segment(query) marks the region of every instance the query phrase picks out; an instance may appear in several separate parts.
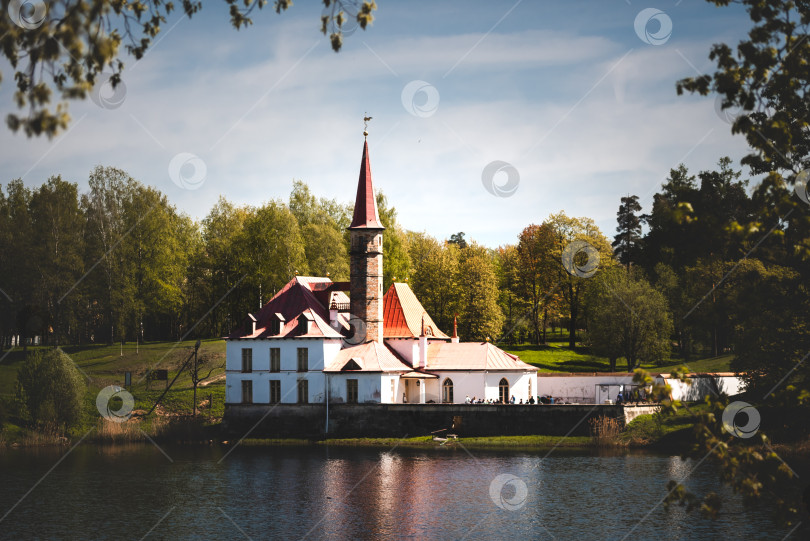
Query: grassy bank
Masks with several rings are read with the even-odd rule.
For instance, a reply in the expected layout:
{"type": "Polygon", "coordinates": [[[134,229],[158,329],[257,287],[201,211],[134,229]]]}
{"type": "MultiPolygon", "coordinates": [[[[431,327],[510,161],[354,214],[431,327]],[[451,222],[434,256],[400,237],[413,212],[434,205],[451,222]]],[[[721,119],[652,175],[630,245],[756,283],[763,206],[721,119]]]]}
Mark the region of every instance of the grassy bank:
{"type": "MultiPolygon", "coordinates": [[[[214,369],[210,377],[197,391],[198,419],[191,417],[193,410],[193,388],[188,370],[183,371],[161,402],[154,414],[145,417],[193,350],[195,341],[173,342],[159,342],[143,344],[68,346],[62,348],[85,378],[86,387],[82,419],[65,434],[50,427],[35,427],[18,416],[15,401],[16,374],[25,361],[22,347],[7,351],[0,365],[0,431],[0,444],[38,445],[59,444],[85,437],[86,441],[146,441],[150,438],[183,441],[191,438],[198,439],[209,436],[218,437],[212,427],[218,426],[224,412],[225,390],[224,374],[225,342],[221,340],[207,340],[202,342],[198,355],[208,357],[209,366],[214,369]],[[102,423],[96,404],[96,399],[100,390],[109,385],[124,386],[126,371],[132,373],[132,384],[128,389],[135,401],[132,419],[124,423],[102,423]],[[168,369],[168,382],[160,381],[146,382],[145,375],[152,368],[168,369]]],[[[46,348],[30,346],[29,352],[46,348]]],[[[120,403],[114,403],[110,408],[117,409],[120,403]]]]}
{"type": "Polygon", "coordinates": [[[562,448],[584,448],[591,447],[593,443],[591,438],[579,436],[573,437],[533,435],[528,436],[459,437],[458,439],[435,440],[430,436],[425,436],[402,438],[340,438],[317,440],[285,439],[246,439],[242,441],[241,445],[263,446],[303,445],[349,447],[394,448],[433,448],[437,447],[479,449],[539,449],[562,448]]]}
{"type": "MultiPolygon", "coordinates": [[[[88,433],[87,440],[106,441],[145,441],[149,439],[218,439],[218,426],[224,413],[225,391],[224,373],[225,341],[217,339],[203,341],[199,354],[209,358],[214,369],[208,384],[198,388],[197,401],[200,419],[193,419],[193,389],[188,371],[183,372],[152,415],[144,416],[164,391],[166,382],[146,382],[143,378],[150,368],[163,368],[169,371],[168,378],[172,380],[193,349],[194,341],[176,342],[158,342],[142,344],[67,346],[62,348],[86,379],[87,387],[82,420],[66,434],[42,427],[34,428],[16,415],[14,400],[16,373],[25,363],[22,348],[14,348],[0,356],[0,444],[39,445],[74,441],[88,433]],[[95,400],[99,391],[109,385],[123,386],[126,371],[132,372],[132,386],[128,389],[136,401],[132,421],[111,427],[101,426],[95,400]]],[[[522,345],[501,347],[517,355],[543,372],[606,372],[609,367],[607,359],[591,355],[586,348],[568,348],[566,334],[558,332],[548,335],[549,341],[545,346],[522,345]]],[[[589,446],[589,438],[567,438],[563,441],[549,436],[525,436],[527,437],[466,438],[443,444],[498,448],[518,447],[589,446]]],[[[639,426],[631,425],[628,440],[633,445],[645,445],[687,425],[646,426],[653,421],[642,421],[639,426]]],[[[726,356],[692,362],[688,366],[694,371],[727,371],[731,357],[726,356]]],[[[318,444],[393,446],[398,440],[372,439],[329,440],[318,444]]],[[[427,438],[408,438],[399,445],[418,446],[440,445],[427,438]]],[[[665,367],[645,366],[649,370],[664,371],[680,363],[665,367]]],[[[29,347],[29,352],[45,348],[29,347]]]]}

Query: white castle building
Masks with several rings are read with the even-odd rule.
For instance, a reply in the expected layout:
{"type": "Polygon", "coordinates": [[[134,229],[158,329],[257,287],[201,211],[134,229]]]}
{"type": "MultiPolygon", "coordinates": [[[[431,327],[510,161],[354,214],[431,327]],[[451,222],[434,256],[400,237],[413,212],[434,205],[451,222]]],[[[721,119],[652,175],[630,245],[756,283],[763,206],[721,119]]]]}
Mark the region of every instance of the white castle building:
{"type": "Polygon", "coordinates": [[[339,403],[464,403],[467,396],[507,402],[513,395],[517,402],[538,394],[537,369],[488,342],[460,342],[454,327],[452,338],[439,329],[406,283],[393,283],[383,295],[382,227],[377,208],[366,141],[364,146],[352,224],[349,228],[351,239],[351,282],[332,282],[329,278],[296,276],[256,313],[247,315],[242,324],[226,338],[226,405],[237,408],[239,404],[339,403]]]}

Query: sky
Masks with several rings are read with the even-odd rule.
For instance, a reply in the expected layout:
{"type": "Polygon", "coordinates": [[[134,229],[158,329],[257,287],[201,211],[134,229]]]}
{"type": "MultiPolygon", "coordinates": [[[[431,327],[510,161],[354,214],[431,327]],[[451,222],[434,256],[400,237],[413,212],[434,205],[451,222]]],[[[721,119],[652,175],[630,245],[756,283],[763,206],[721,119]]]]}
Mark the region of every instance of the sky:
{"type": "MultiPolygon", "coordinates": [[[[238,32],[230,26],[224,2],[208,2],[192,20],[173,12],[148,54],[139,61],[124,54],[123,86],[114,91],[102,85],[94,99],[70,102],[71,128],[53,139],[29,139],[0,127],[0,185],[17,178],[34,188],[56,174],[86,190],[89,173],[97,165],[120,167],[134,178],[165,193],[177,209],[200,221],[221,196],[237,204],[259,205],[271,199],[287,200],[295,178],[306,182],[316,196],[354,201],[363,143],[363,116],[370,115],[368,143],[374,182],[396,208],[401,226],[445,239],[457,231],[489,247],[513,243],[522,229],[557,212],[592,218],[608,238],[614,235],[620,197],[638,194],[645,213],[670,170],[683,162],[693,173],[714,168],[720,156],[730,156],[737,165],[748,150],[742,137],[731,135],[728,121],[717,110],[714,97],[676,96],[676,80],[714,71],[708,56],[712,43],[738,44],[752,24],[740,6],[722,7],[696,0],[640,3],[636,0],[559,1],[379,1],[373,25],[348,33],[338,54],[320,32],[321,3],[300,1],[280,16],[270,6],[253,14],[254,25],[238,32]]],[[[1,62],[0,106],[3,118],[12,111],[13,73],[1,62]]]]}

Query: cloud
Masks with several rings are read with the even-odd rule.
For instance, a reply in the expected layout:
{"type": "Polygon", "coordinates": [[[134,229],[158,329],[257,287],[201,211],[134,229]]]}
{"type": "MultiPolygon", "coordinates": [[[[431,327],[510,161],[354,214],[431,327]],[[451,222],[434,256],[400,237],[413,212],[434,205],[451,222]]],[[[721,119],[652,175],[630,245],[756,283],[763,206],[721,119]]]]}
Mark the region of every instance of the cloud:
{"type": "Polygon", "coordinates": [[[689,58],[705,58],[703,42],[681,40],[666,47],[644,47],[634,41],[632,48],[608,35],[580,35],[575,29],[500,29],[492,34],[451,31],[441,35],[355,33],[336,56],[308,19],[281,18],[262,23],[245,33],[212,34],[186,23],[179,24],[147,58],[123,73],[128,95],[120,108],[106,111],[89,102],[70,104],[75,122],[70,132],[52,143],[1,133],[3,182],[31,171],[25,181],[32,186],[59,172],[85,189],[88,172],[97,164],[114,165],[165,192],[173,203],[196,218],[203,218],[220,194],[237,203],[257,204],[272,198],[287,198],[294,178],[306,180],[316,195],[353,201],[362,145],[362,116],[372,114],[369,142],[375,182],[397,207],[402,225],[444,238],[459,230],[490,246],[511,242],[523,227],[563,208],[570,215],[593,217],[607,235],[611,235],[620,196],[653,190],[682,158],[695,170],[712,166],[721,155],[741,156],[745,147],[714,114],[712,101],[675,97],[674,82],[692,71],[677,51],[689,58]],[[482,187],[481,170],[494,159],[509,162],[519,170],[522,182],[513,198],[495,198],[482,187]],[[172,158],[183,151],[197,155],[205,162],[208,176],[199,190],[183,190],[170,180],[167,168],[172,158]],[[402,88],[416,78],[436,86],[441,99],[434,115],[424,119],[409,114],[401,103],[402,88]]]}

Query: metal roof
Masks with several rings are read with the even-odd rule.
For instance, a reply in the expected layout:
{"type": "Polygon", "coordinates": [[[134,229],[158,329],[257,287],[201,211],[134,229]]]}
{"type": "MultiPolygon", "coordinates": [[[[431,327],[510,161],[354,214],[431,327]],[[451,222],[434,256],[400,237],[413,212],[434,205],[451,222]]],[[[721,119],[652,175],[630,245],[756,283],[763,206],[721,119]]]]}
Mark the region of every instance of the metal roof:
{"type": "MultiPolygon", "coordinates": [[[[375,341],[371,341],[363,344],[342,349],[325,367],[324,372],[342,372],[347,363],[353,361],[359,365],[361,372],[411,372],[412,368],[398,359],[386,346],[375,341]]],[[[348,370],[344,372],[356,372],[359,370],[348,370]]]]}
{"type": "Polygon", "coordinates": [[[367,142],[364,142],[363,154],[361,164],[355,205],[352,222],[349,229],[385,229],[380,221],[373,187],[367,142]]]}
{"type": "Polygon", "coordinates": [[[493,344],[486,342],[470,342],[452,343],[436,341],[428,343],[428,350],[426,370],[486,370],[497,371],[501,370],[520,371],[529,371],[536,372],[537,368],[521,361],[518,357],[502,350],[493,344]]]}
{"type": "Polygon", "coordinates": [[[384,338],[412,338],[421,336],[423,315],[426,331],[426,336],[435,338],[450,339],[447,335],[441,331],[421,304],[407,283],[393,283],[385,294],[383,300],[384,338]]]}
{"type": "Polygon", "coordinates": [[[256,321],[256,331],[252,333],[252,320],[246,316],[242,324],[229,335],[227,339],[255,338],[319,337],[342,338],[341,333],[329,326],[329,311],[318,299],[312,289],[326,292],[332,284],[330,278],[296,276],[289,282],[253,316],[256,321]],[[297,317],[303,314],[311,320],[310,331],[304,335],[297,332],[298,324],[297,317]],[[276,314],[281,314],[285,322],[279,334],[271,334],[271,320],[277,319],[276,314]]]}

